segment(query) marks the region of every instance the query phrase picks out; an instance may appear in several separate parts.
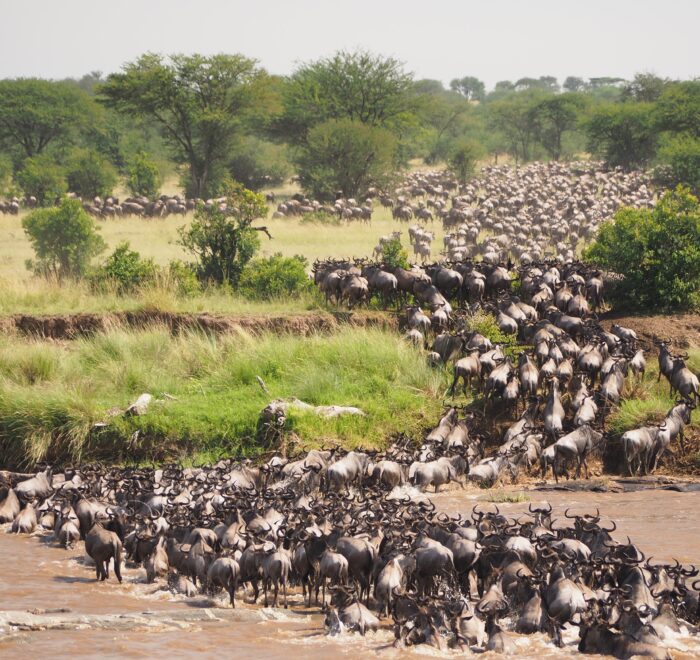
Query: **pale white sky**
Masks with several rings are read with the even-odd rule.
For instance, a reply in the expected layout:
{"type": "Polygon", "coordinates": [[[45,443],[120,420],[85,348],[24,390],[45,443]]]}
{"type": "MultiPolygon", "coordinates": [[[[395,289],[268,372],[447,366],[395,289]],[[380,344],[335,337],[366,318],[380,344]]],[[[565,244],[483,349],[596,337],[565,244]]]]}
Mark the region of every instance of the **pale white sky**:
{"type": "Polygon", "coordinates": [[[272,73],[289,74],[297,63],[329,55],[336,50],[361,47],[400,59],[419,78],[435,78],[447,83],[452,78],[475,74],[491,87],[497,80],[554,74],[561,82],[567,75],[632,77],[636,72],[649,71],[676,79],[700,76],[700,48],[699,44],[700,0],[477,0],[221,0],[0,0],[3,33],[0,39],[0,77],[38,76],[52,78],[77,77],[91,70],[113,72],[145,51],[193,53],[239,52],[256,59],[272,73]]]}

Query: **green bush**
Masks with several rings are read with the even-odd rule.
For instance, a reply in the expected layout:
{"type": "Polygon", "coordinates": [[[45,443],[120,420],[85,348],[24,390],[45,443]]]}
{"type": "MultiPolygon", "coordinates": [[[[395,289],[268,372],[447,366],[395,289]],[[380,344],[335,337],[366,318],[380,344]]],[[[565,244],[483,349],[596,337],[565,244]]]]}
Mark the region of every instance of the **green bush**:
{"type": "Polygon", "coordinates": [[[349,119],[325,121],[309,130],[306,143],[299,151],[296,158],[302,189],[317,199],[332,200],[338,190],[346,197],[364,198],[370,186],[386,190],[392,179],[396,168],[397,140],[388,130],[349,119]]]}
{"type": "Polygon", "coordinates": [[[194,268],[190,265],[179,260],[171,260],[168,266],[168,274],[172,282],[176,287],[179,295],[185,297],[191,297],[201,292],[201,286],[194,268]]]}
{"type": "Polygon", "coordinates": [[[603,224],[594,243],[586,250],[584,257],[604,268],[622,274],[625,278],[615,288],[615,306],[633,309],[681,309],[700,306],[700,209],[697,198],[680,185],[676,190],[665,193],[654,209],[620,209],[612,220],[603,224]]]}
{"type": "Polygon", "coordinates": [[[464,140],[459,142],[450,151],[448,157],[448,166],[451,172],[456,176],[459,181],[463,183],[473,176],[478,159],[484,154],[479,144],[469,140],[464,140]]]}
{"type": "Polygon", "coordinates": [[[258,230],[252,226],[253,221],[266,216],[268,210],[261,195],[246,189],[238,184],[230,184],[226,193],[227,210],[223,211],[215,204],[210,209],[201,204],[196,209],[194,219],[189,227],[184,226],[179,228],[180,244],[196,258],[196,272],[200,281],[236,286],[246,264],[252,259],[259,247],[258,230]]]}
{"type": "Polygon", "coordinates": [[[116,286],[117,292],[123,294],[131,292],[142,285],[154,282],[160,269],[155,264],[152,259],[143,259],[139,253],[130,249],[128,242],[122,242],[99,268],[95,269],[90,278],[92,286],[98,290],[104,289],[112,285],[116,286]]]}
{"type": "Polygon", "coordinates": [[[312,286],[306,271],[308,263],[305,257],[298,255],[291,257],[283,257],[280,252],[268,258],[256,259],[247,264],[240,279],[239,286],[241,293],[249,298],[267,300],[285,297],[296,297],[310,290],[312,286]]]}
{"type": "Polygon", "coordinates": [[[96,196],[105,197],[110,195],[117,182],[117,173],[113,166],[96,151],[80,149],[76,151],[69,157],[66,168],[66,176],[69,188],[73,192],[90,201],[96,196]]]}
{"type": "Polygon", "coordinates": [[[41,155],[26,159],[22,168],[17,175],[17,180],[25,194],[36,197],[38,204],[42,206],[53,204],[55,200],[63,195],[68,189],[63,170],[49,156],[41,155]]]}
{"type": "Polygon", "coordinates": [[[401,243],[400,239],[396,238],[393,238],[385,243],[382,250],[383,260],[387,267],[391,269],[399,268],[410,269],[408,253],[401,243]]]}
{"type": "Polygon", "coordinates": [[[266,186],[279,185],[292,174],[292,169],[288,160],[285,146],[264,141],[252,136],[247,136],[234,148],[228,164],[228,171],[233,178],[252,190],[258,190],[266,186]]]}
{"type": "Polygon", "coordinates": [[[31,243],[36,255],[36,261],[27,261],[27,267],[38,274],[55,276],[59,278],[70,277],[78,278],[84,275],[88,268],[91,260],[105,249],[106,245],[98,233],[98,229],[93,220],[84,210],[79,200],[71,199],[64,199],[59,207],[48,209],[39,209],[31,213],[22,220],[22,225],[31,243]]]}
{"type": "Polygon", "coordinates": [[[150,199],[154,199],[158,196],[161,183],[161,178],[159,170],[157,166],[148,156],[145,152],[139,152],[130,165],[127,186],[130,192],[136,196],[144,196],[150,199]]]}
{"type": "Polygon", "coordinates": [[[657,156],[659,164],[655,170],[655,180],[663,186],[674,188],[678,185],[688,186],[694,194],[700,193],[700,139],[689,136],[679,135],[668,139],[659,150],[657,156]]]}

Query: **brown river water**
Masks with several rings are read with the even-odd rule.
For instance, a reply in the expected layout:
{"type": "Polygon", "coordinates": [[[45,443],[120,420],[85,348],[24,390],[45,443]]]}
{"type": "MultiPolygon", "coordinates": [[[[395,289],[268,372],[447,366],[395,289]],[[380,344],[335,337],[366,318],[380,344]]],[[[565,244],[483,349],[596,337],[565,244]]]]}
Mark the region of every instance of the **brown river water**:
{"type": "MultiPolygon", "coordinates": [[[[115,658],[164,656],[170,658],[190,657],[217,658],[230,656],[275,658],[328,658],[336,655],[346,658],[429,656],[438,657],[463,655],[455,651],[443,653],[427,647],[415,647],[407,650],[392,648],[393,633],[388,623],[377,634],[326,637],[319,609],[305,610],[297,593],[290,600],[290,610],[265,608],[243,604],[240,590],[236,610],[231,610],[223,596],[216,599],[202,596],[189,600],[145,583],[144,569],[123,568],[124,582],[121,586],[112,578],[107,582],[95,583],[93,569],[85,563],[82,543],[72,550],[57,548],[47,536],[18,537],[0,530],[0,659],[50,656],[115,658]],[[13,625],[19,616],[1,616],[9,610],[72,618],[62,629],[13,625]],[[104,615],[119,615],[105,620],[96,626],[94,622],[104,615]]],[[[700,566],[700,493],[681,493],[657,489],[630,493],[573,493],[567,492],[529,493],[531,505],[551,502],[555,517],[562,517],[566,506],[574,512],[593,512],[597,506],[604,517],[614,518],[619,528],[613,536],[622,541],[627,536],[656,561],[678,560],[700,566]]],[[[558,650],[543,636],[515,636],[520,658],[563,658],[576,656],[577,633],[574,629],[565,633],[566,648],[558,650]]],[[[432,496],[439,509],[467,516],[484,491],[452,491],[432,496]]],[[[674,658],[700,658],[700,637],[683,634],[666,641],[674,658]]],[[[498,505],[503,513],[516,514],[527,510],[528,503],[498,505]]],[[[479,502],[484,509],[495,505],[479,502]]],[[[497,657],[489,652],[484,657],[497,657]]]]}

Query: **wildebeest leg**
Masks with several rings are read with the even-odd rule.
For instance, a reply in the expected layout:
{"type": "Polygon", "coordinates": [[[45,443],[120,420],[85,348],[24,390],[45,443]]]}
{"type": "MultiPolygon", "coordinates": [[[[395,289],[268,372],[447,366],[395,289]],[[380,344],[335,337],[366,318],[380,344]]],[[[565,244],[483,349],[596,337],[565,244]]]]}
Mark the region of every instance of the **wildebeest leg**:
{"type": "Polygon", "coordinates": [[[269,580],[268,578],[264,578],[263,582],[264,596],[264,606],[268,608],[268,584],[269,580]]]}
{"type": "Polygon", "coordinates": [[[287,594],[287,581],[285,578],[282,583],[283,585],[284,605],[285,609],[288,609],[287,594]]]}
{"type": "Polygon", "coordinates": [[[101,562],[97,561],[95,562],[96,576],[96,580],[100,581],[101,579],[101,562]]]}
{"type": "Polygon", "coordinates": [[[325,590],[326,582],[326,578],[325,576],[321,578],[322,584],[322,598],[323,604],[325,607],[325,590]]]}
{"type": "Polygon", "coordinates": [[[231,599],[231,606],[235,611],[236,607],[236,590],[238,587],[238,580],[232,580],[228,585],[228,594],[231,599]]]}
{"type": "Polygon", "coordinates": [[[279,581],[275,579],[274,584],[274,596],[273,607],[278,607],[278,599],[279,585],[279,581]]]}

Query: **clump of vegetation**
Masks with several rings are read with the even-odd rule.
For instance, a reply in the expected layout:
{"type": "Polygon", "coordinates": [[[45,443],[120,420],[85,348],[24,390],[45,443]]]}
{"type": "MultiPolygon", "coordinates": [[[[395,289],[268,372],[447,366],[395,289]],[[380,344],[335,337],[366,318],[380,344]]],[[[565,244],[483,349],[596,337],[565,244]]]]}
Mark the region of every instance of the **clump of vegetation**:
{"type": "Polygon", "coordinates": [[[450,170],[458,180],[459,182],[464,183],[473,176],[476,169],[476,164],[483,153],[478,144],[471,140],[462,140],[455,145],[450,151],[448,158],[448,166],[450,170]]]}
{"type": "Polygon", "coordinates": [[[184,297],[190,297],[194,296],[202,291],[202,286],[192,265],[179,260],[171,260],[168,265],[168,276],[171,282],[175,285],[178,295],[184,297]]]}
{"type": "Polygon", "coordinates": [[[503,489],[491,489],[488,495],[484,496],[482,500],[487,502],[500,504],[501,503],[520,503],[529,502],[530,500],[529,496],[525,493],[521,491],[515,492],[510,492],[503,489]]]}
{"type": "Polygon", "coordinates": [[[679,187],[674,191],[667,192],[653,209],[620,209],[612,220],[603,224],[594,243],[584,252],[584,257],[606,269],[622,274],[625,278],[615,288],[615,306],[633,309],[682,309],[700,306],[700,207],[697,199],[685,188],[679,187]]]}
{"type": "Polygon", "coordinates": [[[149,199],[154,199],[158,196],[161,183],[161,178],[158,166],[149,157],[145,152],[141,151],[134,158],[129,167],[127,186],[132,195],[139,196],[143,196],[149,199]]]}
{"type": "Polygon", "coordinates": [[[486,337],[494,344],[501,344],[508,355],[513,355],[521,350],[514,335],[505,335],[499,328],[493,315],[482,311],[478,311],[466,319],[466,329],[471,332],[476,332],[486,337]]]}
{"type": "Polygon", "coordinates": [[[687,186],[696,195],[700,194],[700,139],[687,135],[671,137],[665,140],[657,155],[659,163],[654,172],[655,180],[663,186],[672,188],[681,185],[687,186]]]}
{"type": "Polygon", "coordinates": [[[103,264],[92,272],[90,278],[92,285],[98,290],[113,286],[119,294],[129,293],[145,284],[154,282],[160,270],[151,259],[143,259],[138,252],[131,250],[128,242],[122,242],[114,251],[103,264]]]}
{"type": "Polygon", "coordinates": [[[255,259],[248,263],[242,273],[239,283],[239,290],[243,295],[252,299],[267,300],[286,297],[297,297],[312,290],[313,286],[307,274],[308,263],[304,256],[284,257],[280,252],[270,257],[255,259]]]}
{"type": "Polygon", "coordinates": [[[59,207],[36,210],[22,220],[22,225],[31,243],[37,258],[27,262],[27,267],[37,274],[53,276],[59,280],[66,278],[79,278],[85,275],[93,258],[105,250],[106,244],[100,236],[93,220],[84,210],[79,200],[64,199],[59,207]]]}
{"type": "Polygon", "coordinates": [[[202,282],[212,282],[220,285],[225,284],[236,287],[245,266],[254,256],[260,245],[258,232],[268,230],[251,226],[254,221],[267,215],[268,210],[263,197],[237,184],[229,184],[227,191],[227,210],[220,210],[216,204],[210,208],[200,205],[196,210],[194,219],[189,227],[182,226],[179,231],[181,245],[195,257],[197,275],[202,282]]]}
{"type": "Polygon", "coordinates": [[[110,195],[117,182],[117,174],[115,169],[107,160],[94,150],[78,149],[69,157],[65,172],[69,190],[89,201],[98,196],[105,197],[110,195]]]}
{"type": "Polygon", "coordinates": [[[274,186],[279,185],[294,172],[288,159],[285,146],[265,141],[253,136],[248,136],[234,147],[227,165],[228,173],[235,179],[251,190],[259,190],[266,186],[274,186]]]}
{"type": "Polygon", "coordinates": [[[48,155],[39,155],[25,160],[23,166],[17,174],[17,182],[26,195],[35,197],[40,206],[52,205],[59,198],[67,192],[68,187],[63,170],[48,155]]]}
{"type": "Polygon", "coordinates": [[[393,178],[396,168],[397,140],[388,130],[351,119],[332,119],[310,129],[304,146],[300,149],[296,160],[302,187],[318,199],[332,200],[339,190],[344,197],[361,198],[366,196],[370,187],[385,189],[393,178]]]}
{"type": "Polygon", "coordinates": [[[382,260],[389,269],[401,268],[410,269],[410,266],[408,253],[404,247],[403,247],[399,238],[392,238],[383,245],[382,252],[382,260]]]}

